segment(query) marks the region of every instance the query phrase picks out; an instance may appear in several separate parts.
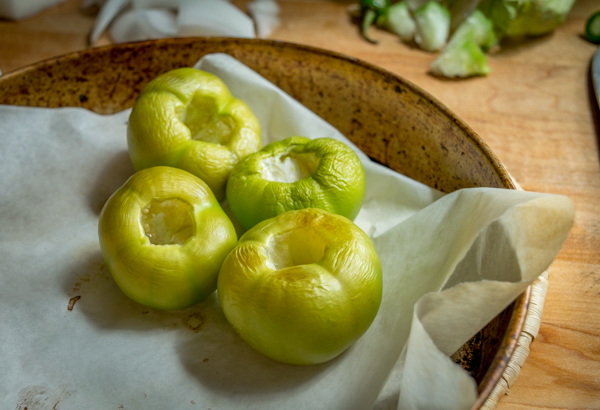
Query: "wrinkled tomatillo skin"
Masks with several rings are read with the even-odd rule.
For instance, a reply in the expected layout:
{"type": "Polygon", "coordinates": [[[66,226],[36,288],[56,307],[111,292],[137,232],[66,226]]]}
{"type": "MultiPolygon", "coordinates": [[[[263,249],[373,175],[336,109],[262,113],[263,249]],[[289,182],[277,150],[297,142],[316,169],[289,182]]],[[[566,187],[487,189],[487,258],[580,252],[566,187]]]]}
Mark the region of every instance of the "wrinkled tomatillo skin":
{"type": "Polygon", "coordinates": [[[111,197],[105,205],[100,216],[99,227],[99,236],[102,253],[115,282],[128,297],[141,304],[158,309],[182,309],[202,301],[216,289],[218,272],[225,257],[235,247],[237,240],[233,226],[207,185],[200,179],[185,171],[169,167],[152,167],[136,173],[118,190],[111,197]]]}
{"type": "Polygon", "coordinates": [[[235,166],[227,185],[227,200],[232,212],[243,227],[249,229],[259,222],[287,211],[308,208],[319,208],[345,217],[352,220],[359,214],[364,198],[366,181],[364,169],[358,157],[346,144],[329,138],[311,139],[303,137],[292,137],[281,141],[269,144],[259,151],[250,155],[235,166]]]}
{"type": "Polygon", "coordinates": [[[319,209],[305,209],[297,211],[290,211],[260,223],[243,235],[237,246],[227,257],[221,268],[218,281],[218,297],[224,313],[233,327],[250,346],[272,359],[289,364],[315,364],[327,361],[339,355],[358,339],[368,328],[377,314],[382,299],[382,270],[379,258],[370,240],[363,231],[348,219],[319,209]]]}
{"type": "Polygon", "coordinates": [[[233,97],[224,83],[215,75],[193,68],[180,68],[168,72],[157,77],[146,86],[137,100],[130,115],[128,127],[128,143],[130,156],[136,170],[162,165],[181,168],[197,176],[208,184],[218,200],[224,199],[227,179],[234,166],[239,160],[256,151],[262,146],[260,126],[258,121],[247,105],[242,101],[233,97]]]}

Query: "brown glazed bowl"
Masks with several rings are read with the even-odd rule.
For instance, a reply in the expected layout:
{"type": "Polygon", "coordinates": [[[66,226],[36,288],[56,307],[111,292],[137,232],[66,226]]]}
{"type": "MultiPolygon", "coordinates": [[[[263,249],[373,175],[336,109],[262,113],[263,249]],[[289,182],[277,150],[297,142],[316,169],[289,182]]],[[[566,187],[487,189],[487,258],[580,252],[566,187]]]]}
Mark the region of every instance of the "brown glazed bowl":
{"type": "MultiPolygon", "coordinates": [[[[0,104],[45,107],[78,106],[103,114],[113,113],[131,107],[143,87],[156,76],[174,68],[192,65],[205,54],[218,52],[230,54],[274,83],[338,129],[374,160],[396,171],[444,192],[449,192],[466,187],[492,187],[516,189],[505,169],[481,138],[445,106],[415,85],[391,73],[367,63],[328,51],[294,44],[265,40],[217,38],[177,38],[124,44],[90,49],[49,60],[0,76],[0,104]]],[[[453,359],[473,375],[479,386],[479,397],[474,409],[482,406],[499,380],[514,350],[527,313],[530,290],[528,290],[453,355],[453,359]]]]}

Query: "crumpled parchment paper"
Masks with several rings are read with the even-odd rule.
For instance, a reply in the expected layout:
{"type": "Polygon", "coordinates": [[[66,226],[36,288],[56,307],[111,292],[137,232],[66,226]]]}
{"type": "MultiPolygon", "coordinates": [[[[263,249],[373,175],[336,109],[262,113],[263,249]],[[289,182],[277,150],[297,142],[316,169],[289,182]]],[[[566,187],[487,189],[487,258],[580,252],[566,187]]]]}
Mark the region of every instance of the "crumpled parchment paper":
{"type": "MultiPolygon", "coordinates": [[[[573,222],[573,204],[563,196],[497,189],[467,189],[445,195],[372,162],[360,152],[367,174],[367,196],[356,223],[372,237],[384,268],[384,296],[379,314],[366,334],[342,355],[324,365],[292,366],[272,361],[249,348],[230,327],[220,309],[216,293],[196,306],[181,311],[157,311],[135,303],[124,296],[111,278],[100,255],[97,233],[98,216],[106,200],[134,172],[127,153],[126,128],[129,111],[103,117],[79,108],[46,109],[0,106],[0,330],[0,408],[13,409],[247,409],[469,409],[476,397],[476,384],[449,356],[510,303],[548,267],[560,249],[573,222]]],[[[334,128],[232,57],[217,54],[205,57],[198,66],[223,78],[235,96],[246,101],[260,120],[266,143],[291,136],[328,137],[346,141],[334,128]]]]}
{"type": "MultiPolygon", "coordinates": [[[[82,9],[88,9],[95,5],[102,5],[91,31],[89,39],[91,44],[95,43],[107,28],[114,43],[173,37],[204,36],[219,36],[249,38],[269,36],[280,24],[279,14],[280,10],[277,0],[253,0],[247,3],[248,15],[228,0],[83,0],[82,9]]],[[[0,11],[3,0],[0,0],[0,11]]]]}

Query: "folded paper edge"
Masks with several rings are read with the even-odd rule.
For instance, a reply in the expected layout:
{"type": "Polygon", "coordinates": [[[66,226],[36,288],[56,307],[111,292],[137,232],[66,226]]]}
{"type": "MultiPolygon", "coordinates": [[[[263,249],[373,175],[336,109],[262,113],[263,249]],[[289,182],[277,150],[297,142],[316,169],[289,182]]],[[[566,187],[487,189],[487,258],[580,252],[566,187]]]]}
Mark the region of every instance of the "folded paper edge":
{"type": "MultiPolygon", "coordinates": [[[[509,389],[516,379],[529,354],[529,348],[539,331],[548,282],[550,266],[554,261],[556,256],[566,241],[574,223],[574,203],[566,196],[554,195],[562,198],[564,205],[563,211],[570,214],[568,227],[566,222],[556,228],[565,232],[561,245],[553,244],[559,248],[552,258],[551,262],[545,267],[540,276],[528,279],[529,285],[525,288],[525,292],[531,290],[531,298],[527,307],[518,338],[511,355],[507,362],[504,370],[495,385],[480,392],[474,401],[470,410],[490,410],[494,408],[502,396],[508,393],[509,389]]],[[[414,402],[400,394],[398,408],[404,410],[421,408],[422,403],[418,400],[414,402]]],[[[521,204],[509,208],[506,212],[516,209],[523,205],[533,202],[539,202],[539,198],[526,201],[521,204]]],[[[435,344],[434,338],[423,327],[428,340],[435,344]]],[[[423,321],[415,309],[413,321],[423,321]]],[[[522,187],[513,180],[518,191],[524,191],[522,187]]],[[[468,409],[464,400],[459,406],[464,409],[468,409]]],[[[443,353],[437,345],[435,350],[441,353],[446,357],[447,353],[443,353]]],[[[410,348],[412,337],[407,342],[410,348]]],[[[448,360],[448,365],[455,362],[448,360]]],[[[422,299],[418,300],[416,307],[420,303],[422,299]]],[[[407,374],[403,372],[403,380],[407,374]]],[[[446,289],[446,293],[452,289],[446,289]]],[[[411,328],[410,335],[414,330],[411,328]]]]}
{"type": "MultiPolygon", "coordinates": [[[[500,398],[508,394],[510,388],[517,378],[529,355],[531,344],[538,334],[541,323],[546,294],[549,284],[550,267],[544,272],[530,285],[531,289],[531,296],[524,324],[514,352],[508,362],[506,367],[499,380],[483,403],[478,399],[471,410],[493,410],[499,402],[500,398]]],[[[511,174],[507,172],[510,179],[513,183],[517,190],[524,190],[521,186],[511,174]]]]}

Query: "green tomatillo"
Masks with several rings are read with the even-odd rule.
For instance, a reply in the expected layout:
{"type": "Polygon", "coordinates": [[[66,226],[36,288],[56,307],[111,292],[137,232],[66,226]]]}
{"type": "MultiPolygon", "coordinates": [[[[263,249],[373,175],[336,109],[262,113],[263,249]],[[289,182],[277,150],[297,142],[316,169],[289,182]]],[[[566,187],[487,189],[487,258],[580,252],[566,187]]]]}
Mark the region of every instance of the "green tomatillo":
{"type": "Polygon", "coordinates": [[[169,167],[154,167],[137,172],[107,201],[100,216],[99,227],[100,246],[107,265],[116,283],[127,296],[140,304],[159,309],[179,309],[188,307],[201,301],[216,290],[218,272],[224,259],[237,243],[237,237],[233,226],[207,185],[197,177],[185,171],[169,167]]]}
{"type": "Polygon", "coordinates": [[[130,115],[128,129],[128,143],[130,156],[136,170],[162,165],[181,168],[197,176],[207,183],[219,201],[224,199],[227,179],[235,164],[247,155],[256,151],[262,146],[259,122],[246,104],[242,101],[233,97],[225,84],[215,75],[193,68],[180,68],[168,72],[157,77],[146,86],[137,100],[130,115]]]}
{"type": "Polygon", "coordinates": [[[365,173],[360,159],[346,144],[330,138],[309,139],[304,137],[292,137],[266,146],[261,150],[250,155],[236,165],[230,176],[227,187],[227,200],[232,213],[245,229],[249,229],[259,222],[287,211],[308,208],[319,208],[345,217],[352,220],[356,217],[363,203],[365,192],[365,173]]]}
{"type": "Polygon", "coordinates": [[[319,364],[338,356],[364,334],[377,314],[382,299],[382,270],[380,261],[371,241],[364,232],[348,219],[319,209],[305,209],[284,213],[259,224],[244,234],[235,249],[228,255],[221,268],[218,281],[218,298],[225,315],[233,327],[250,346],[272,359],[289,364],[319,364]]]}

